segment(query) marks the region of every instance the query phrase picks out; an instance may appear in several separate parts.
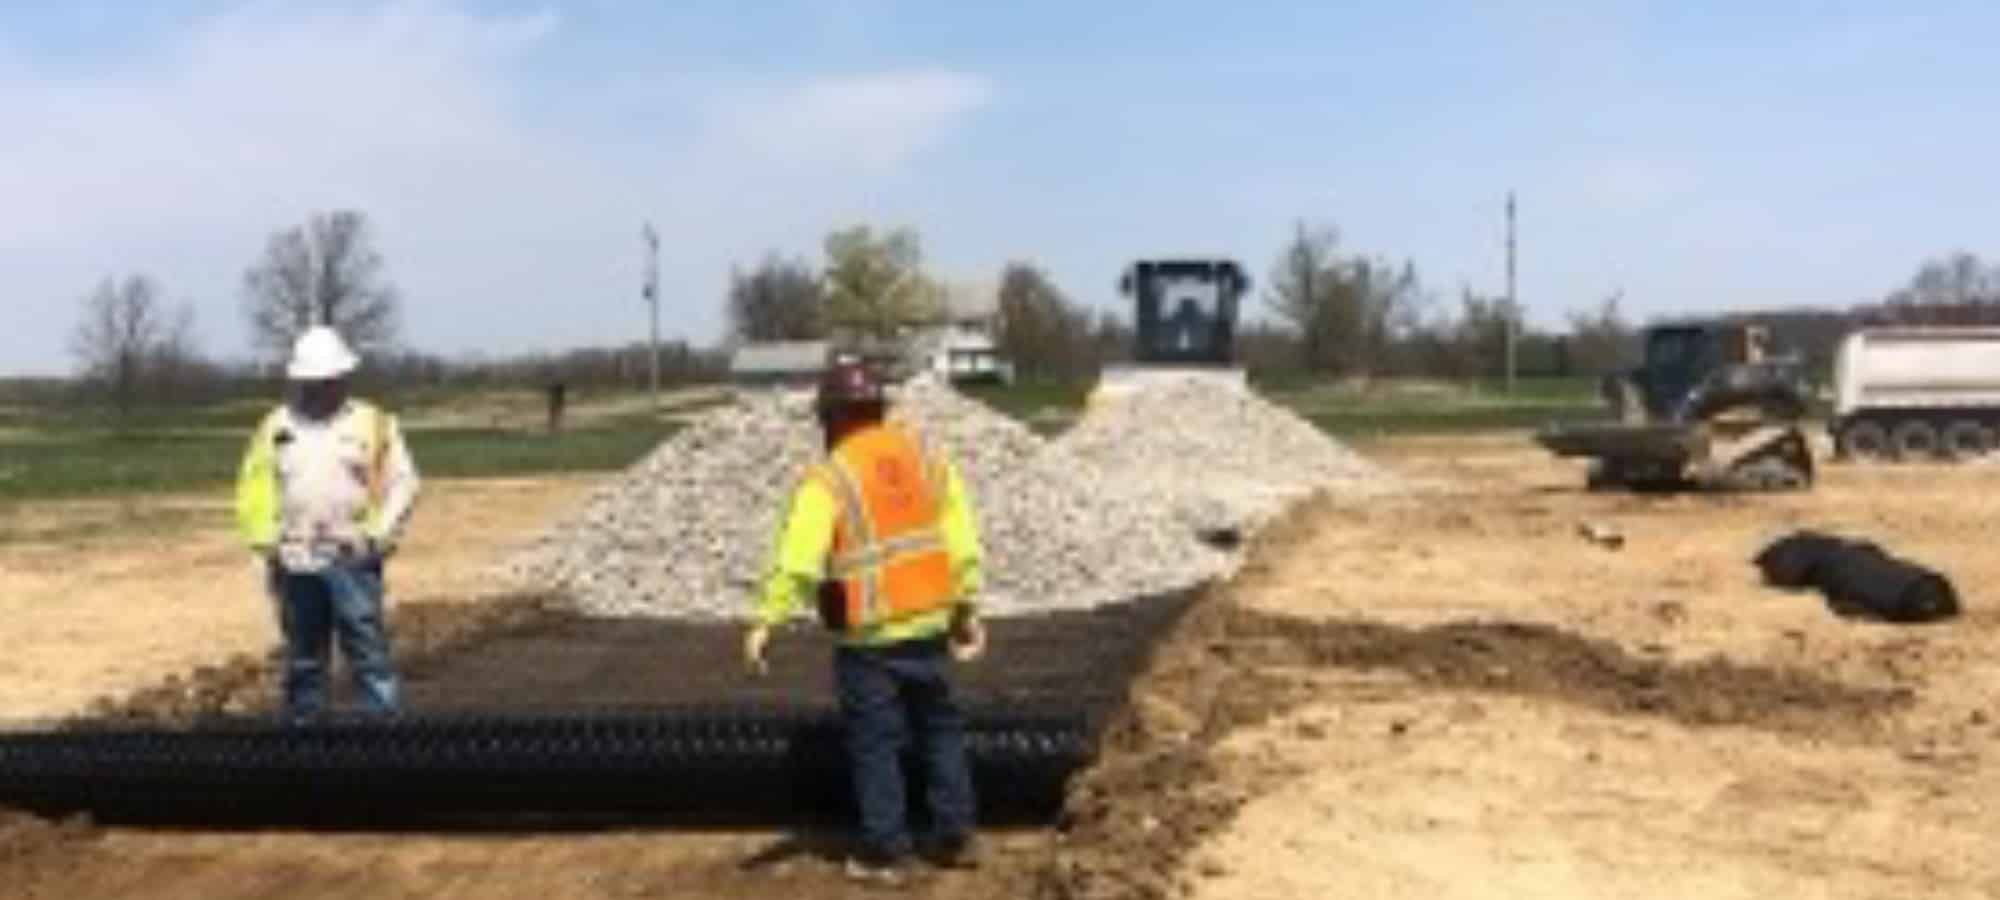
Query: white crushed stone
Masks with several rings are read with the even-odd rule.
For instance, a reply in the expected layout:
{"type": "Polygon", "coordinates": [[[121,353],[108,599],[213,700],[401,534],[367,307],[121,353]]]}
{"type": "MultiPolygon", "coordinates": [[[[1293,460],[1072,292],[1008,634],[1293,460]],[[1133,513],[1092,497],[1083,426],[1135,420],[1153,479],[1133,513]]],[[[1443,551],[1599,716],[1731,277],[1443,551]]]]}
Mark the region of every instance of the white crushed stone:
{"type": "Polygon", "coordinates": [[[1121,395],[1092,410],[1055,441],[1055,446],[1135,484],[1138,492],[1155,498],[1186,526],[1201,531],[1254,532],[1300,498],[1321,490],[1348,497],[1370,497],[1401,492],[1409,485],[1328,436],[1301,417],[1238,384],[1199,375],[1152,381],[1145,389],[1121,395]]]}
{"type": "MultiPolygon", "coordinates": [[[[897,391],[892,413],[952,450],[971,494],[984,539],[985,589],[980,599],[991,615],[1092,607],[1187,586],[1234,570],[1238,556],[1201,539],[1213,530],[1250,531],[1315,486],[1360,495],[1392,490],[1394,480],[1295,416],[1236,387],[1174,384],[1133,394],[1088,415],[1066,435],[1053,442],[935,380],[919,379],[897,391]]],[[[759,582],[783,502],[804,470],[824,451],[805,396],[753,391],[733,406],[710,411],[590,497],[578,513],[562,521],[506,563],[504,574],[518,586],[562,590],[588,614],[709,619],[743,617],[759,582]]]]}

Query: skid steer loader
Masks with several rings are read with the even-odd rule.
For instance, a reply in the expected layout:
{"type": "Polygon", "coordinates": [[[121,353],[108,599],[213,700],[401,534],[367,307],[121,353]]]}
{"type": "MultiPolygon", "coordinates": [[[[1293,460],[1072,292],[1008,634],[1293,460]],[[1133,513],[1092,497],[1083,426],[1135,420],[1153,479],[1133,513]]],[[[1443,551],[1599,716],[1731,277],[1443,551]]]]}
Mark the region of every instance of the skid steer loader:
{"type": "Polygon", "coordinates": [[[1161,383],[1196,380],[1229,388],[1247,390],[1247,372],[1235,356],[1235,332],[1241,298],[1250,290],[1251,278],[1235,260],[1226,257],[1196,255],[1142,259],[1131,262],[1120,276],[1119,291],[1132,299],[1134,331],[1130,362],[1105,365],[1085,404],[1091,408],[1161,383]]]}
{"type": "Polygon", "coordinates": [[[1808,410],[1803,368],[1796,359],[1768,356],[1768,333],[1760,326],[1738,323],[1656,325],[1643,332],[1644,356],[1640,367],[1606,377],[1602,389],[1615,421],[1548,424],[1535,435],[1538,443],[1559,456],[1593,460],[1587,483],[1593,489],[1637,489],[1796,490],[1810,487],[1814,479],[1813,459],[1802,422],[1808,410]]]}

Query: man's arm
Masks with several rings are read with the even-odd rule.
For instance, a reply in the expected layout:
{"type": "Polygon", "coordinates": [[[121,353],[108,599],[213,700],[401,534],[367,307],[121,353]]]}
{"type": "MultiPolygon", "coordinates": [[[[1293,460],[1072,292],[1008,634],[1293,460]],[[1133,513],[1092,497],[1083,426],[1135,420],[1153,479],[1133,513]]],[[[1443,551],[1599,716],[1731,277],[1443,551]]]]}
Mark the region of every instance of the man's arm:
{"type": "Polygon", "coordinates": [[[825,559],[832,542],[836,505],[833,495],[818,477],[808,477],[796,489],[775,537],[762,588],[755,602],[753,616],[756,625],[768,627],[784,623],[798,608],[802,597],[813,593],[824,573],[825,559]]]}
{"type": "Polygon", "coordinates": [[[948,457],[942,462],[945,478],[945,486],[940,525],[953,573],[954,593],[959,604],[969,608],[976,608],[975,596],[982,587],[983,579],[979,529],[971,497],[958,468],[948,457]]]}
{"type": "Polygon", "coordinates": [[[392,547],[399,542],[421,488],[420,476],[401,433],[398,419],[386,412],[376,412],[386,419],[383,429],[385,448],[381,506],[372,538],[386,547],[392,547]]]}
{"type": "Polygon", "coordinates": [[[253,434],[240,464],[235,493],[235,514],[240,538],[252,551],[262,555],[269,555],[276,541],[278,504],[275,474],[275,454],[271,439],[275,416],[275,412],[259,424],[253,434]]]}

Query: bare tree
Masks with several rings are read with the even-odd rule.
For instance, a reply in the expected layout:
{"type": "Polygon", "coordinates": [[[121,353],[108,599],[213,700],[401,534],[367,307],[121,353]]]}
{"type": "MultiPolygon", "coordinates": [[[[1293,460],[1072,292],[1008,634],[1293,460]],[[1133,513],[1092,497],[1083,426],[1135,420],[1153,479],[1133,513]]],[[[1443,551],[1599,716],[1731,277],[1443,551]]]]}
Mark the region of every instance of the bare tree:
{"type": "Polygon", "coordinates": [[[1331,228],[1309,229],[1303,221],[1296,223],[1295,236],[1285,247],[1274,267],[1266,297],[1274,312],[1298,332],[1302,363],[1310,370],[1328,369],[1335,365],[1333,345],[1341,330],[1332,296],[1338,241],[1337,232],[1331,228]]]}
{"type": "Polygon", "coordinates": [[[1341,256],[1337,231],[1330,227],[1310,228],[1301,221],[1273,268],[1266,300],[1276,314],[1297,331],[1304,365],[1315,371],[1372,372],[1384,363],[1398,336],[1415,328],[1421,315],[1422,290],[1413,264],[1406,262],[1400,267],[1381,260],[1341,256]]]}
{"type": "Polygon", "coordinates": [[[1889,304],[1900,306],[1950,307],[2000,302],[2000,266],[1988,266],[1976,254],[1960,251],[1944,257],[1925,261],[1904,288],[1891,293],[1886,299],[1889,304]]]}
{"type": "Polygon", "coordinates": [[[82,299],[82,317],[72,336],[71,347],[84,377],[103,386],[121,415],[128,413],[151,384],[158,392],[168,391],[181,382],[197,358],[193,345],[193,308],[185,303],[171,311],[165,308],[156,282],[141,274],[119,281],[108,278],[82,299]]]}
{"type": "Polygon", "coordinates": [[[1039,268],[1024,262],[1014,262],[1005,267],[998,292],[1000,349],[1021,373],[1039,376],[1077,376],[1097,362],[1091,331],[1092,321],[1088,311],[1074,305],[1039,268]]]}
{"type": "Polygon", "coordinates": [[[256,348],[274,355],[283,355],[302,331],[314,324],[332,324],[359,353],[387,349],[396,337],[399,295],[386,278],[382,256],[373,248],[367,221],[360,211],[344,210],[314,215],[304,224],[273,233],[261,258],[245,273],[246,308],[256,348]]]}
{"type": "Polygon", "coordinates": [[[1518,336],[1526,332],[1517,309],[1511,309],[1505,298],[1479,295],[1469,288],[1461,288],[1461,310],[1456,322],[1456,332],[1453,346],[1457,376],[1497,376],[1504,373],[1507,337],[1510,331],[1518,336]]]}
{"type": "Polygon", "coordinates": [[[773,253],[748,274],[733,270],[728,297],[728,310],[734,335],[740,339],[752,341],[814,340],[826,335],[825,294],[820,278],[805,261],[785,261],[773,253]]]}
{"type": "Polygon", "coordinates": [[[1605,298],[1596,309],[1586,313],[1573,313],[1569,316],[1570,324],[1569,340],[1565,345],[1568,365],[1593,374],[1607,373],[1622,364],[1631,352],[1637,331],[1621,310],[1622,290],[1605,298]]]}

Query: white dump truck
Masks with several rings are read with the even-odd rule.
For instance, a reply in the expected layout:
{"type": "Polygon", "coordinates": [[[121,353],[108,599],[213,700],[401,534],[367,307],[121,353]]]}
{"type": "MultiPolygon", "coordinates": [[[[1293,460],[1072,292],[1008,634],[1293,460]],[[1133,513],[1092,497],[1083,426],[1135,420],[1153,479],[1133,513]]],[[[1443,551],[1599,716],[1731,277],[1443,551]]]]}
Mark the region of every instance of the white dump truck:
{"type": "Polygon", "coordinates": [[[1837,351],[1834,374],[1834,410],[1828,426],[1839,458],[1878,461],[1963,460],[1990,454],[2000,433],[2000,326],[1899,326],[1861,328],[1846,336],[1837,351]]]}

